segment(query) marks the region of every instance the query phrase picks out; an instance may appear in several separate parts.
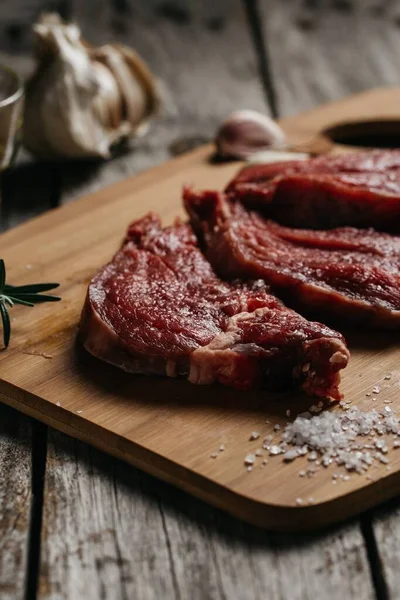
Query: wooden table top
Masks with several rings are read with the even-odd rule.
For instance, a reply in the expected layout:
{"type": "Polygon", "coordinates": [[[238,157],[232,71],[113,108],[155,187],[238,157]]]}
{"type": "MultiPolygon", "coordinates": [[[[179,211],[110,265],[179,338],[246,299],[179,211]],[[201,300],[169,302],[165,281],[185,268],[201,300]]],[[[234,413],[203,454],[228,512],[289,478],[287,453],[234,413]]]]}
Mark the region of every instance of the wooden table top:
{"type": "MultiPolygon", "coordinates": [[[[338,527],[317,534],[292,536],[273,534],[250,527],[129,466],[0,405],[0,599],[5,600],[24,598],[80,600],[113,599],[222,599],[275,600],[399,598],[400,505],[396,501],[338,527]]],[[[0,5],[0,60],[27,74],[32,66],[30,26],[39,10],[54,8],[79,22],[86,37],[96,44],[115,40],[135,46],[161,80],[165,108],[144,138],[134,142],[131,151],[107,163],[90,162],[56,164],[37,162],[22,151],[16,167],[3,176],[4,214],[2,228],[11,227],[58,204],[76,200],[80,195],[152,166],[212,138],[217,125],[232,109],[251,108],[277,116],[286,115],[371,87],[400,84],[400,6],[396,0],[101,0],[57,0],[3,0],[0,5]]]]}

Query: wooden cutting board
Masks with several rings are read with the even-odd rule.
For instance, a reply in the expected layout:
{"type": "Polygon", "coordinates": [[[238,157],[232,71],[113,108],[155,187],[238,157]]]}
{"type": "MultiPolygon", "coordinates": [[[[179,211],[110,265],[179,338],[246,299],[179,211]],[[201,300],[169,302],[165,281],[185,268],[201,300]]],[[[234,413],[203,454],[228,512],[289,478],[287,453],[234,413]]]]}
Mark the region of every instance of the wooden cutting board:
{"type": "MultiPolygon", "coordinates": [[[[200,187],[221,188],[238,169],[238,163],[218,165],[211,162],[212,148],[208,146],[40,217],[0,236],[0,254],[6,261],[9,282],[16,284],[54,280],[61,282],[62,303],[37,305],[34,309],[16,307],[11,310],[13,332],[9,349],[0,353],[0,400],[56,428],[125,460],[251,523],[277,530],[303,530],[326,525],[363,511],[400,492],[400,450],[389,450],[390,470],[383,464],[371,469],[372,481],[364,475],[352,475],[349,480],[332,484],[332,472],[342,472],[339,468],[322,469],[312,478],[298,476],[308,462],[303,458],[285,465],[280,457],[273,457],[261,468],[261,457],[250,473],[244,466],[244,456],[261,446],[260,440],[249,441],[250,432],[259,431],[262,437],[272,432],[275,424],[282,426],[287,422],[286,411],[291,410],[291,419],[311,402],[303,397],[270,395],[263,392],[237,392],[220,386],[198,387],[183,381],[127,375],[86,355],[76,342],[80,312],[90,278],[102,264],[108,261],[119,245],[129,222],[150,210],[158,211],[167,225],[181,212],[180,192],[183,182],[200,187]],[[296,498],[303,498],[303,506],[296,505],[296,498]],[[217,452],[222,444],[226,450],[217,452]]],[[[353,358],[344,374],[342,387],[346,398],[366,410],[383,407],[388,400],[400,411],[400,347],[398,334],[359,332],[347,335],[353,358]],[[378,383],[382,389],[375,401],[368,395],[378,383]]],[[[340,123],[364,120],[386,122],[377,129],[376,124],[361,126],[361,133],[400,130],[395,120],[400,120],[400,89],[370,91],[281,121],[292,143],[298,145],[310,144],[324,130],[340,123]]],[[[339,130],[340,136],[358,134],[358,124],[339,130]]],[[[336,146],[334,151],[343,151],[349,148],[336,146]]]]}

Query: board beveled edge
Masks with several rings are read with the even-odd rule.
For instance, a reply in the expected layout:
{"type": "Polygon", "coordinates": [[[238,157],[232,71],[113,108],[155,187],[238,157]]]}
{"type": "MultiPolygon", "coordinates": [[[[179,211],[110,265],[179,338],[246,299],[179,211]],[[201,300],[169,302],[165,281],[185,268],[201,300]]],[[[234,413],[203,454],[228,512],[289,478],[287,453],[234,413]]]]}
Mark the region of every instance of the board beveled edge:
{"type": "Polygon", "coordinates": [[[360,514],[400,494],[400,472],[389,474],[356,490],[323,502],[302,506],[274,505],[239,493],[156,453],[111,431],[48,402],[3,380],[0,384],[0,401],[5,404],[58,430],[72,437],[89,444],[150,474],[245,522],[271,531],[300,533],[315,530],[333,525],[360,514]],[[21,394],[25,397],[23,402],[18,399],[21,394]],[[76,423],[68,423],[72,419],[76,423]],[[6,391],[1,390],[5,385],[6,391]]]}

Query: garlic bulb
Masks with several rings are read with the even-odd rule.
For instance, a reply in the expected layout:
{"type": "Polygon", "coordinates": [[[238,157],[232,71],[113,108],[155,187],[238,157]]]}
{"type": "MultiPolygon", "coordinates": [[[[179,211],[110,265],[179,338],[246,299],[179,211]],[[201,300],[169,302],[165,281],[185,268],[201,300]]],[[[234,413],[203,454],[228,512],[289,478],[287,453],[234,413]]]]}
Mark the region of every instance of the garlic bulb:
{"type": "Polygon", "coordinates": [[[157,110],[159,102],[153,77],[147,67],[133,50],[118,44],[108,44],[98,48],[93,48],[81,38],[80,30],[75,24],[62,22],[58,15],[46,14],[34,26],[37,42],[38,65],[26,88],[23,138],[25,146],[35,154],[46,157],[109,157],[112,146],[123,139],[142,133],[148,120],[157,110]]]}
{"type": "Polygon", "coordinates": [[[240,110],[233,113],[223,122],[218,131],[216,138],[217,149],[220,156],[229,158],[248,159],[255,153],[269,149],[283,149],[286,145],[286,138],[282,129],[269,117],[255,111],[249,110],[240,110]]]}

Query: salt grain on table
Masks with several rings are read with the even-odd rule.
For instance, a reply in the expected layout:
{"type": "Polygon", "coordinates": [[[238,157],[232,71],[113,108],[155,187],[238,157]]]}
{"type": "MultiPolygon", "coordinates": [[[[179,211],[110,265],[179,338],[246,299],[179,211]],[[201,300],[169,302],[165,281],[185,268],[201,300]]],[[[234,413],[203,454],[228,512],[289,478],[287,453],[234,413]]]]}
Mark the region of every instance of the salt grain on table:
{"type": "Polygon", "coordinates": [[[250,434],[249,441],[258,440],[256,439],[260,438],[260,433],[255,431],[254,431],[250,434]]]}
{"type": "Polygon", "coordinates": [[[244,463],[246,466],[250,466],[254,464],[256,460],[256,456],[253,454],[248,454],[245,458],[244,463]]]}

